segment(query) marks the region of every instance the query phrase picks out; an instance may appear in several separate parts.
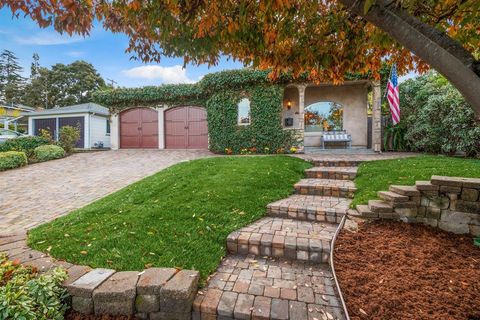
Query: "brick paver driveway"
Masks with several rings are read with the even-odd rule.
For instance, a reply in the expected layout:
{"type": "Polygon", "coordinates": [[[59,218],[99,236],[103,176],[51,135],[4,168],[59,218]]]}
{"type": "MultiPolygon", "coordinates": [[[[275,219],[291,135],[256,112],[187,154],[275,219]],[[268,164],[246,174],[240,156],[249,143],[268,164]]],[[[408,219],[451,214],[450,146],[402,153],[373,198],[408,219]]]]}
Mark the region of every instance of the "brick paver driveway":
{"type": "Polygon", "coordinates": [[[164,150],[120,150],[113,151],[78,153],[63,159],[34,164],[26,167],[0,173],[0,232],[7,233],[30,228],[66,214],[75,209],[80,208],[97,199],[101,198],[134,182],[174,164],[183,161],[212,156],[213,154],[207,151],[189,150],[168,151],[164,150]]]}

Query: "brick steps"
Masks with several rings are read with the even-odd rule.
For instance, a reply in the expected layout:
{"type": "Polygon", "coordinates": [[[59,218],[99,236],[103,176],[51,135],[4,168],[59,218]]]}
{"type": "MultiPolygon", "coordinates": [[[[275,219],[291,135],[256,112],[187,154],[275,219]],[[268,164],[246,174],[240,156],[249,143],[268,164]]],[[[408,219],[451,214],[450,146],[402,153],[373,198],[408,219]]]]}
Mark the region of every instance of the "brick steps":
{"type": "Polygon", "coordinates": [[[353,198],[354,193],[356,190],[354,182],[349,180],[323,179],[303,179],[294,185],[296,193],[306,195],[312,195],[329,196],[338,197],[353,198]]]}
{"type": "Polygon", "coordinates": [[[267,205],[267,212],[269,216],[302,220],[313,221],[338,223],[348,210],[351,200],[346,198],[322,196],[302,195],[294,194],[287,198],[276,201],[267,205]]]}
{"type": "Polygon", "coordinates": [[[336,294],[331,272],[327,265],[315,263],[289,260],[281,258],[277,259],[267,258],[251,255],[245,256],[231,255],[223,260],[216,273],[211,276],[206,287],[198,294],[193,304],[192,320],[207,319],[267,319],[278,320],[293,319],[297,320],[318,319],[345,319],[336,294]]]}
{"type": "Polygon", "coordinates": [[[352,180],[355,178],[357,171],[357,167],[314,167],[305,170],[307,178],[331,179],[344,180],[352,180]]]}
{"type": "Polygon", "coordinates": [[[227,238],[227,246],[229,253],[242,255],[251,254],[272,257],[283,257],[295,260],[328,263],[330,251],[330,243],[337,226],[336,224],[302,221],[281,218],[265,217],[255,222],[251,225],[243,228],[230,234],[227,238]]]}
{"type": "Polygon", "coordinates": [[[345,160],[314,160],[312,161],[315,167],[355,167],[359,166],[362,162],[363,161],[345,160]]]}

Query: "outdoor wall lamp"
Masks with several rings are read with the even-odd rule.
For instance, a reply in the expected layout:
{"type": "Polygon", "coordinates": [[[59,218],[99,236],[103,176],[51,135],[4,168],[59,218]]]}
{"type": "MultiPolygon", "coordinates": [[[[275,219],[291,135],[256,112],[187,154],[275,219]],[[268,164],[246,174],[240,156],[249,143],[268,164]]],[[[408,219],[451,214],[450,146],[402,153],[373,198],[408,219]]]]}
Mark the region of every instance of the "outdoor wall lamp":
{"type": "Polygon", "coordinates": [[[290,110],[292,105],[292,103],[290,99],[288,101],[287,99],[287,103],[286,106],[287,104],[287,109],[290,110]]]}

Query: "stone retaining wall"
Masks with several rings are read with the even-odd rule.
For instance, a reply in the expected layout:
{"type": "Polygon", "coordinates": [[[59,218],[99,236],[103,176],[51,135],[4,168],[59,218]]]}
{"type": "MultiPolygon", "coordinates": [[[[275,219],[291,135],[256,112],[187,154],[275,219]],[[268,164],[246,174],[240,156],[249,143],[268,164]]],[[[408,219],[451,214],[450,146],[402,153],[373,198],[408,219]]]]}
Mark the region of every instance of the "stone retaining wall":
{"type": "Polygon", "coordinates": [[[480,179],[455,177],[433,176],[430,181],[417,181],[415,186],[390,186],[389,191],[382,191],[377,194],[384,200],[382,201],[375,200],[369,202],[369,212],[359,212],[363,215],[375,218],[398,219],[408,222],[422,223],[451,232],[462,234],[470,234],[474,236],[480,236],[480,179]]]}

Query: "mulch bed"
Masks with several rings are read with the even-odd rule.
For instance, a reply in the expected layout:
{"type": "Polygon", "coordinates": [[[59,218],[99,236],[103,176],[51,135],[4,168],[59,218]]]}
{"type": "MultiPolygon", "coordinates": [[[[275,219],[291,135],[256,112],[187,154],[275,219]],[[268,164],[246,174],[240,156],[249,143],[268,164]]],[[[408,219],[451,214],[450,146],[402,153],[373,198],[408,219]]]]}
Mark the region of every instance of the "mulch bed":
{"type": "Polygon", "coordinates": [[[359,231],[355,233],[344,230],[340,233],[335,246],[335,268],[351,319],[447,319],[480,320],[480,248],[475,246],[471,237],[464,235],[457,235],[435,228],[398,222],[377,221],[360,225],[359,231]]]}

